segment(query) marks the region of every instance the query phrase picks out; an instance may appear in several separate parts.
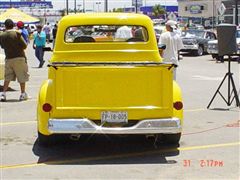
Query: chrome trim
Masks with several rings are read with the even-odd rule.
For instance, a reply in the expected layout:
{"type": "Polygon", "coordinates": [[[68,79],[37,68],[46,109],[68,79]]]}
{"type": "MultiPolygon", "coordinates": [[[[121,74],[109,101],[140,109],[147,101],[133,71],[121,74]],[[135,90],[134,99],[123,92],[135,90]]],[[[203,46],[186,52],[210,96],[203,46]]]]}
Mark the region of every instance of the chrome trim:
{"type": "Polygon", "coordinates": [[[182,129],[180,122],[180,119],[176,118],[168,118],[164,119],[152,119],[142,120],[133,126],[129,127],[103,127],[96,124],[92,121],[88,119],[50,119],[48,123],[48,129],[50,133],[63,134],[72,134],[77,133],[82,134],[80,133],[91,134],[150,134],[165,133],[169,134],[174,133],[180,133],[182,129]]]}
{"type": "Polygon", "coordinates": [[[190,45],[184,44],[184,49],[181,50],[196,50],[200,47],[199,46],[198,44],[190,45]]]}
{"type": "Polygon", "coordinates": [[[74,62],[64,61],[62,62],[53,62],[48,65],[50,68],[50,66],[57,67],[67,67],[84,66],[171,66],[172,64],[173,63],[159,62],[144,61],[142,62],[74,62]]]}
{"type": "Polygon", "coordinates": [[[210,54],[218,54],[218,50],[211,49],[207,49],[207,52],[210,54]]]}

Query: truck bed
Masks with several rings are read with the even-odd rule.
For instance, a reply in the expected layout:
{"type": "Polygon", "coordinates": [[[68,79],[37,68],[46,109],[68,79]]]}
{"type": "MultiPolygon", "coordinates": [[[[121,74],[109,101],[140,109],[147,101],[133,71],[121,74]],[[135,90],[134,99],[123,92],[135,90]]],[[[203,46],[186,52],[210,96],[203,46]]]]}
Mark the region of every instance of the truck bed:
{"type": "Polygon", "coordinates": [[[172,117],[173,112],[173,100],[172,93],[173,89],[172,76],[172,71],[168,68],[172,65],[161,64],[151,65],[151,66],[113,65],[74,66],[62,66],[55,68],[51,68],[55,77],[56,81],[53,82],[54,90],[54,99],[55,103],[54,108],[51,114],[51,118],[62,118],[66,117],[77,118],[85,118],[95,120],[101,120],[101,112],[106,111],[127,111],[129,120],[139,120],[153,118],[172,117]]]}

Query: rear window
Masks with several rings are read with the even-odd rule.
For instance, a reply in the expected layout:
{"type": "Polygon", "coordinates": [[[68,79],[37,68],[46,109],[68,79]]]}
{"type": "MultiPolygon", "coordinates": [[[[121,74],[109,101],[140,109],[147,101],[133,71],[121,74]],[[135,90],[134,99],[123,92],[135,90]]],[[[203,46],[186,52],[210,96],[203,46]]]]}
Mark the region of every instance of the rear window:
{"type": "Polygon", "coordinates": [[[88,43],[107,42],[144,42],[148,41],[148,34],[146,28],[142,26],[117,25],[86,25],[82,26],[74,26],[68,27],[65,33],[65,42],[68,43],[88,43]]]}

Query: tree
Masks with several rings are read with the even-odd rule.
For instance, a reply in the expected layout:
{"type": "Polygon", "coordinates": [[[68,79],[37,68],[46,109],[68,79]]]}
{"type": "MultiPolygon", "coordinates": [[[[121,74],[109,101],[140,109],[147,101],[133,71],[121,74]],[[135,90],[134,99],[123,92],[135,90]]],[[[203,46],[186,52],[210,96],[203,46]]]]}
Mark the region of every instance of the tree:
{"type": "Polygon", "coordinates": [[[65,16],[66,14],[66,9],[62,9],[64,10],[59,10],[59,11],[61,15],[61,16],[65,16]]]}
{"type": "Polygon", "coordinates": [[[160,15],[164,15],[166,12],[164,8],[159,4],[158,4],[154,6],[153,7],[153,13],[155,17],[159,17],[160,15]]]}
{"type": "Polygon", "coordinates": [[[115,9],[114,7],[113,12],[124,12],[124,9],[123,8],[119,8],[115,9]]]}

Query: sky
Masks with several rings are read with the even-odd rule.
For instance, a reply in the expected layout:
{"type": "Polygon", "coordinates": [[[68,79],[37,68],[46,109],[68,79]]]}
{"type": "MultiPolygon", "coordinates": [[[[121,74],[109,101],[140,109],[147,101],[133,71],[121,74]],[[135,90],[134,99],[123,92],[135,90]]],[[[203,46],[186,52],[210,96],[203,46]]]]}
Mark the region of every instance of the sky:
{"type": "MultiPolygon", "coordinates": [[[[88,10],[93,10],[93,8],[96,12],[97,10],[102,11],[104,10],[104,1],[106,0],[85,0],[85,9],[88,10]]],[[[108,0],[108,9],[110,10],[114,8],[121,8],[128,7],[132,6],[132,0],[108,0]]],[[[142,0],[144,6],[145,5],[153,5],[157,4],[166,5],[177,5],[177,0],[142,0]]],[[[52,3],[54,7],[54,9],[64,9],[66,6],[66,0],[45,0],[48,1],[52,1],[52,3]]],[[[78,8],[82,9],[82,5],[84,0],[76,0],[77,4],[77,8],[78,8]]],[[[74,0],[69,0],[69,7],[70,9],[74,9],[74,0]]],[[[15,1],[21,1],[19,0],[11,0],[12,2],[15,1]]],[[[1,1],[11,1],[9,0],[0,0],[1,1]]]]}
{"type": "MultiPolygon", "coordinates": [[[[117,8],[121,8],[128,7],[132,6],[132,0],[108,0],[108,5],[109,9],[117,8]]],[[[104,10],[104,0],[85,0],[85,4],[86,10],[89,9],[95,9],[95,10],[99,8],[101,12],[102,11],[104,10]]],[[[177,5],[177,0],[143,0],[143,5],[153,5],[158,4],[165,5],[177,5]]],[[[61,9],[66,6],[66,0],[52,0],[52,3],[54,7],[54,9],[61,9]]],[[[74,9],[74,0],[69,0],[69,8],[74,9]]],[[[76,0],[78,7],[82,8],[82,5],[84,0],[76,0]]]]}

